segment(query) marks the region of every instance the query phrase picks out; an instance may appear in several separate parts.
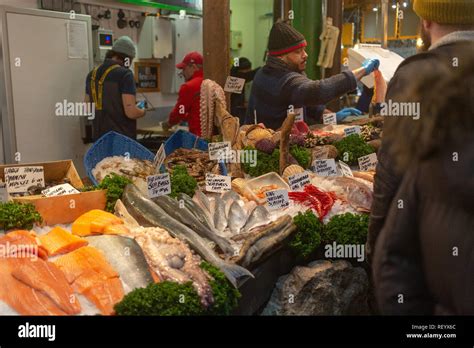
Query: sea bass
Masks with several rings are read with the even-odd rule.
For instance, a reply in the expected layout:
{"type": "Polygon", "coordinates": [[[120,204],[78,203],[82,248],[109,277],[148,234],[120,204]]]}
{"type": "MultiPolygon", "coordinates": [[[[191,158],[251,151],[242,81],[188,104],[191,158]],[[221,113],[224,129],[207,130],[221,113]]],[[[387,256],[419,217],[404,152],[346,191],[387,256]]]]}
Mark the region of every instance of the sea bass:
{"type": "Polygon", "coordinates": [[[207,227],[213,232],[217,234],[217,232],[210,216],[196,201],[186,194],[181,192],[178,196],[178,201],[183,201],[185,206],[203,225],[207,227]]]}
{"type": "Polygon", "coordinates": [[[241,228],[244,226],[247,220],[248,216],[246,211],[242,208],[238,202],[239,201],[234,201],[231,206],[229,211],[228,222],[229,228],[230,230],[234,235],[240,233],[241,228]]]}
{"type": "Polygon", "coordinates": [[[258,205],[253,211],[252,211],[249,218],[243,228],[244,231],[247,232],[251,230],[252,228],[268,223],[270,219],[270,215],[267,209],[263,206],[258,205]]]}
{"type": "Polygon", "coordinates": [[[232,255],[235,251],[227,240],[219,236],[199,221],[197,217],[186,208],[185,206],[181,208],[178,202],[174,199],[167,196],[160,196],[152,200],[169,215],[176,220],[191,228],[202,237],[206,238],[216,243],[221,250],[228,255],[232,255]]]}
{"type": "Polygon", "coordinates": [[[127,185],[123,194],[123,203],[130,213],[142,226],[149,227],[160,227],[165,229],[172,235],[182,240],[187,243],[204,259],[219,268],[233,285],[237,287],[250,278],[254,277],[249,271],[242,267],[222,260],[214,251],[210,249],[205,240],[192,230],[183,224],[169,216],[167,213],[152,201],[141,195],[138,189],[133,185],[127,185]]]}
{"type": "Polygon", "coordinates": [[[225,207],[225,203],[220,197],[216,197],[215,199],[214,216],[214,225],[217,231],[222,232],[224,231],[227,226],[228,222],[227,220],[225,207]]]}
{"type": "Polygon", "coordinates": [[[121,279],[124,284],[124,291],[127,293],[137,288],[145,288],[148,284],[153,283],[153,279],[148,269],[148,264],[141,248],[133,239],[126,237],[111,235],[102,235],[98,236],[92,236],[84,238],[90,243],[88,244],[102,251],[108,261],[119,274],[121,279]]]}

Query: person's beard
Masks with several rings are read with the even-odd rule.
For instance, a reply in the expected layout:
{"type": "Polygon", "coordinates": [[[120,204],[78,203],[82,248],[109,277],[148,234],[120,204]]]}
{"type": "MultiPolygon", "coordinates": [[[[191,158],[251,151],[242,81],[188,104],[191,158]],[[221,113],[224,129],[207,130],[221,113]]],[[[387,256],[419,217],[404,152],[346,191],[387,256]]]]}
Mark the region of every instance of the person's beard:
{"type": "Polygon", "coordinates": [[[426,31],[421,22],[420,27],[420,36],[423,42],[421,47],[418,48],[419,53],[420,52],[424,52],[428,51],[432,44],[431,36],[429,32],[426,31]]]}

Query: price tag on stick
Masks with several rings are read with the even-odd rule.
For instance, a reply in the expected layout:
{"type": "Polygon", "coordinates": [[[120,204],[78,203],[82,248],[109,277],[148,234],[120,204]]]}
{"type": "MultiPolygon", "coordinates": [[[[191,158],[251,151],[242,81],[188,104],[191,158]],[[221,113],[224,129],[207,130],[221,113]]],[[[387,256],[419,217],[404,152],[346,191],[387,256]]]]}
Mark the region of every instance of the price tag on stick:
{"type": "Polygon", "coordinates": [[[304,172],[302,173],[296,174],[288,178],[289,184],[292,191],[295,191],[311,183],[310,177],[308,172],[304,172]]]}
{"type": "Polygon", "coordinates": [[[223,193],[231,190],[231,177],[229,176],[225,176],[207,173],[206,176],[206,191],[208,192],[223,193]]]}
{"type": "Polygon", "coordinates": [[[165,149],[164,148],[164,144],[162,144],[158,150],[155,156],[153,165],[154,165],[156,174],[157,173],[159,173],[161,165],[162,165],[166,157],[165,149]]]}
{"type": "Polygon", "coordinates": [[[242,94],[243,89],[245,85],[246,81],[245,79],[229,76],[228,75],[224,89],[225,92],[235,93],[238,94],[242,94]]]}
{"type": "Polygon", "coordinates": [[[323,114],[323,124],[326,125],[335,125],[337,124],[337,120],[336,113],[332,113],[328,114],[323,114]]]}
{"type": "Polygon", "coordinates": [[[283,189],[279,190],[268,191],[265,193],[267,201],[268,206],[270,210],[284,209],[289,207],[289,200],[288,191],[283,189]]]}
{"type": "Polygon", "coordinates": [[[69,184],[60,184],[62,185],[57,185],[49,188],[42,191],[42,194],[47,197],[58,196],[74,194],[76,194],[80,193],[79,191],[69,184]]]}
{"type": "Polygon", "coordinates": [[[353,174],[351,168],[345,163],[341,161],[339,161],[339,166],[341,170],[342,176],[353,177],[353,174]]]}
{"type": "Polygon", "coordinates": [[[334,159],[323,159],[321,160],[315,160],[313,163],[313,169],[315,173],[319,176],[338,176],[336,164],[334,159]]]}
{"type": "Polygon", "coordinates": [[[32,186],[45,186],[44,175],[44,170],[43,166],[32,166],[30,167],[8,167],[4,169],[4,174],[5,180],[9,194],[16,193],[23,193],[27,192],[28,188],[32,186]]]}
{"type": "Polygon", "coordinates": [[[376,166],[378,162],[376,153],[372,153],[372,154],[358,158],[358,160],[359,166],[361,171],[366,171],[375,170],[376,166]]]}

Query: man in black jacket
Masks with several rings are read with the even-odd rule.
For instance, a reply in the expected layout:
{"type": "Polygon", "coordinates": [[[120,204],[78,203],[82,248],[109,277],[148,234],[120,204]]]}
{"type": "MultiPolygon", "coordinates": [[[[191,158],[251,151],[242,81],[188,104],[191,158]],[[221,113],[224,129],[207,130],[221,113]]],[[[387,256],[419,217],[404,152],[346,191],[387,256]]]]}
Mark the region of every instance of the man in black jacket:
{"type": "MultiPolygon", "coordinates": [[[[462,77],[458,71],[472,65],[474,50],[474,1],[469,0],[459,1],[441,0],[436,2],[428,0],[414,0],[414,10],[422,19],[422,35],[425,51],[407,59],[399,67],[388,87],[385,107],[390,104],[417,103],[423,112],[417,116],[404,113],[403,117],[386,116],[383,142],[379,153],[367,247],[368,260],[373,260],[375,286],[380,309],[383,314],[439,314],[443,313],[460,314],[472,313],[474,303],[461,303],[470,288],[456,284],[463,278],[461,266],[472,267],[465,263],[466,259],[446,257],[454,253],[453,239],[465,246],[472,228],[465,219],[457,221],[451,211],[455,205],[465,206],[465,194],[460,189],[459,180],[465,181],[468,177],[466,164],[460,164],[458,170],[465,170],[461,175],[456,174],[456,169],[447,167],[443,156],[450,151],[428,152],[426,144],[431,136],[434,140],[449,132],[434,119],[450,118],[456,115],[431,106],[437,98],[444,98],[443,88],[435,88],[452,74],[461,83],[462,77]],[[413,164],[400,165],[397,157],[412,157],[413,164]],[[410,141],[410,147],[404,147],[405,153],[400,154],[399,142],[410,141]],[[429,100],[435,92],[436,98],[429,100]],[[447,189],[448,185],[457,189],[447,189]],[[427,194],[431,188],[433,194],[427,194]]],[[[453,96],[450,100],[454,109],[459,106],[453,96]]],[[[449,105],[440,104],[445,110],[449,110],[449,105]]],[[[470,157],[463,154],[464,161],[470,157]]],[[[450,80],[450,86],[456,85],[450,80]]],[[[390,115],[390,109],[384,113],[390,115]]]]}
{"type": "MultiPolygon", "coordinates": [[[[435,74],[441,69],[446,68],[450,69],[454,72],[463,65],[472,63],[462,59],[462,53],[466,50],[472,50],[474,39],[474,1],[470,0],[457,1],[445,0],[434,2],[430,0],[415,0],[413,5],[415,11],[421,19],[423,44],[425,52],[420,53],[405,60],[398,68],[388,87],[386,97],[386,103],[418,103],[422,102],[416,94],[407,99],[404,90],[418,79],[435,74]]],[[[377,237],[384,225],[387,213],[393,198],[403,177],[391,161],[389,153],[390,144],[384,140],[378,154],[378,162],[374,185],[374,200],[371,211],[367,248],[367,254],[369,261],[372,257],[377,237]]],[[[385,118],[384,133],[390,132],[392,125],[397,121],[397,117],[389,116],[385,118]]],[[[403,141],[402,134],[399,141],[403,141]]]]}

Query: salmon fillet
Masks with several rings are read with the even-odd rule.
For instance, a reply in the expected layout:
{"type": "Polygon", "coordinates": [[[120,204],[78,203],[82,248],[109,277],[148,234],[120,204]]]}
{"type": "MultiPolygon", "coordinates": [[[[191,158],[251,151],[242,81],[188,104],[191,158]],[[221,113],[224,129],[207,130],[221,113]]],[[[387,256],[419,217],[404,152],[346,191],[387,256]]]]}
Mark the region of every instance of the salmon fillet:
{"type": "Polygon", "coordinates": [[[41,244],[47,251],[50,256],[54,256],[71,252],[79,248],[87,245],[89,243],[84,239],[80,238],[59,227],[55,227],[49,232],[45,235],[39,237],[41,244]]]}
{"type": "Polygon", "coordinates": [[[18,262],[33,262],[27,259],[0,258],[0,299],[6,303],[21,315],[43,316],[44,315],[66,315],[51,299],[40,291],[34,289],[22,282],[14,278],[11,273],[13,272],[18,265],[18,262]]]}
{"type": "Polygon", "coordinates": [[[107,315],[115,314],[113,308],[116,303],[122,300],[124,294],[124,290],[119,275],[107,261],[100,251],[92,247],[86,246],[58,258],[54,262],[64,273],[68,281],[73,287],[75,291],[83,295],[96,305],[102,314],[107,315]]]}
{"type": "Polygon", "coordinates": [[[2,252],[0,253],[0,257],[6,257],[19,256],[24,258],[28,255],[32,256],[36,256],[45,260],[46,260],[48,254],[46,249],[38,243],[37,237],[35,233],[30,231],[22,230],[18,230],[16,231],[10,232],[0,238],[0,245],[2,245],[2,252]]]}
{"type": "Polygon", "coordinates": [[[124,223],[121,219],[110,213],[100,210],[92,210],[82,215],[73,223],[72,228],[72,233],[79,236],[85,236],[97,234],[123,234],[123,231],[129,231],[123,225],[124,223]],[[112,228],[113,225],[122,225],[122,228],[112,228]]]}
{"type": "Polygon", "coordinates": [[[72,288],[67,281],[62,271],[52,263],[38,259],[35,261],[26,260],[22,259],[15,262],[15,267],[12,271],[11,275],[16,279],[22,282],[45,295],[57,305],[61,310],[70,315],[81,313],[81,307],[76,297],[72,288]]]}

